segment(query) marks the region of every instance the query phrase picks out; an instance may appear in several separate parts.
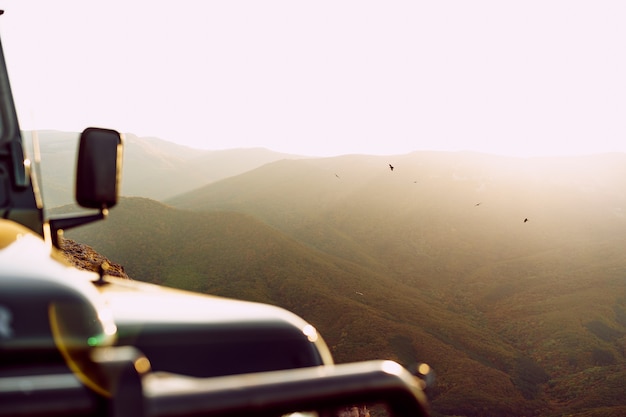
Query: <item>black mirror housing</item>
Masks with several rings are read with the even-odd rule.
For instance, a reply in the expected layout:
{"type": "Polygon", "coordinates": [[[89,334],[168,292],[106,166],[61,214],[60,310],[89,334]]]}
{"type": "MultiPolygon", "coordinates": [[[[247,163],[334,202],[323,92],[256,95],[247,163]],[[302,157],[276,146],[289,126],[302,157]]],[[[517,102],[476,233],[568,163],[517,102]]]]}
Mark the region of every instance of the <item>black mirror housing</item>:
{"type": "Polygon", "coordinates": [[[88,208],[106,209],[112,207],[117,203],[119,183],[121,175],[122,145],[121,135],[114,130],[90,127],[84,130],[80,137],[76,177],[76,201],[80,206],[88,208]]]}

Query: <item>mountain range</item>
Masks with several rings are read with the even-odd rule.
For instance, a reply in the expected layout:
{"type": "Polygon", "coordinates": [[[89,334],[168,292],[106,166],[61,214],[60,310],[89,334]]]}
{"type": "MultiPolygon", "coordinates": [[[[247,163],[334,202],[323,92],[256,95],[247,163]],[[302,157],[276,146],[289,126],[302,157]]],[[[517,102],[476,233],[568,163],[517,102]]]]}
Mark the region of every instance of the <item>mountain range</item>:
{"type": "MultiPolygon", "coordinates": [[[[437,383],[430,393],[435,416],[624,415],[626,388],[626,258],[626,154],[612,154],[562,158],[514,158],[464,152],[419,152],[392,156],[347,155],[331,158],[279,158],[211,180],[193,189],[164,193],[160,200],[138,192],[124,198],[105,221],[67,232],[68,237],[90,245],[122,266],[131,278],[202,292],[277,304],[293,311],[318,327],[339,362],[388,357],[410,367],[423,360],[435,368],[437,383]]],[[[172,184],[183,183],[188,173],[172,169],[166,173],[172,184]]],[[[57,212],[75,209],[61,206],[57,212]]]]}
{"type": "MultiPolygon", "coordinates": [[[[127,196],[138,196],[161,200],[183,192],[191,191],[214,181],[241,173],[279,159],[299,157],[261,148],[233,149],[212,151],[195,149],[179,145],[153,137],[139,137],[128,132],[124,135],[123,176],[121,194],[127,196]]],[[[41,157],[41,165],[43,197],[47,207],[55,207],[72,203],[73,199],[75,163],[80,133],[48,130],[35,132],[41,157]]],[[[33,132],[25,131],[23,135],[32,154],[33,132]]]]}

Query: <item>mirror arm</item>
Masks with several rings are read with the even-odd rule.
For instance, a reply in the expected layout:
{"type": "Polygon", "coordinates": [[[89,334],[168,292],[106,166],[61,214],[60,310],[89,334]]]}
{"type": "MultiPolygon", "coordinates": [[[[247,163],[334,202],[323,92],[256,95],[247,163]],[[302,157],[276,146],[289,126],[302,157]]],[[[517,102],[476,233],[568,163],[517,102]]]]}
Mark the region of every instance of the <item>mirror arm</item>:
{"type": "Polygon", "coordinates": [[[104,219],[106,219],[108,213],[108,209],[102,209],[96,214],[68,217],[54,218],[50,219],[49,222],[51,232],[52,244],[59,249],[59,236],[61,231],[104,219]]]}

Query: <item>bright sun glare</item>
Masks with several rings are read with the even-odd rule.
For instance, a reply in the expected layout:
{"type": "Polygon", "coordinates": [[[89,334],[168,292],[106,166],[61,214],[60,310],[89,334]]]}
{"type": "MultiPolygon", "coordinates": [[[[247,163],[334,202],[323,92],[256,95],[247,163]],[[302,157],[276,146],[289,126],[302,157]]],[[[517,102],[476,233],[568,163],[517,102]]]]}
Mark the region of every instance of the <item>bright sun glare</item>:
{"type": "Polygon", "coordinates": [[[489,1],[442,3],[317,2],[313,4],[281,1],[232,3],[224,2],[187,2],[180,5],[150,1],[96,3],[79,1],[22,0],[0,3],[6,11],[0,22],[23,130],[48,129],[79,131],[88,126],[102,126],[204,149],[263,147],[278,151],[309,155],[333,155],[349,153],[396,154],[419,150],[466,150],[523,156],[626,151],[626,125],[622,121],[626,108],[626,59],[623,51],[626,34],[623,18],[626,5],[615,0],[600,4],[532,1],[517,4],[489,1]]]}

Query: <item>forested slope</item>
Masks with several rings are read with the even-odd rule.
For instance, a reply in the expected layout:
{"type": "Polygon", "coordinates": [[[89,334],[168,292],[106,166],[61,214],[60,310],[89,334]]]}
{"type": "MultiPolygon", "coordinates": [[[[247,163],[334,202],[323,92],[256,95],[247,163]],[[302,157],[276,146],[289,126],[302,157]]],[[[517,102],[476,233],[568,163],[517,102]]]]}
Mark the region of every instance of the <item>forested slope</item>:
{"type": "Polygon", "coordinates": [[[276,162],[241,175],[226,179],[169,201],[170,206],[143,199],[124,199],[105,222],[67,233],[71,237],[90,244],[124,266],[131,277],[206,292],[278,304],[296,312],[319,328],[340,361],[390,357],[406,365],[419,360],[429,362],[439,375],[433,398],[435,412],[448,415],[528,415],[538,410],[542,416],[592,412],[619,413],[626,388],[620,383],[626,375],[626,251],[622,250],[626,233],[626,165],[623,154],[556,160],[503,158],[472,154],[418,153],[395,157],[350,156],[310,160],[276,162]]]}

